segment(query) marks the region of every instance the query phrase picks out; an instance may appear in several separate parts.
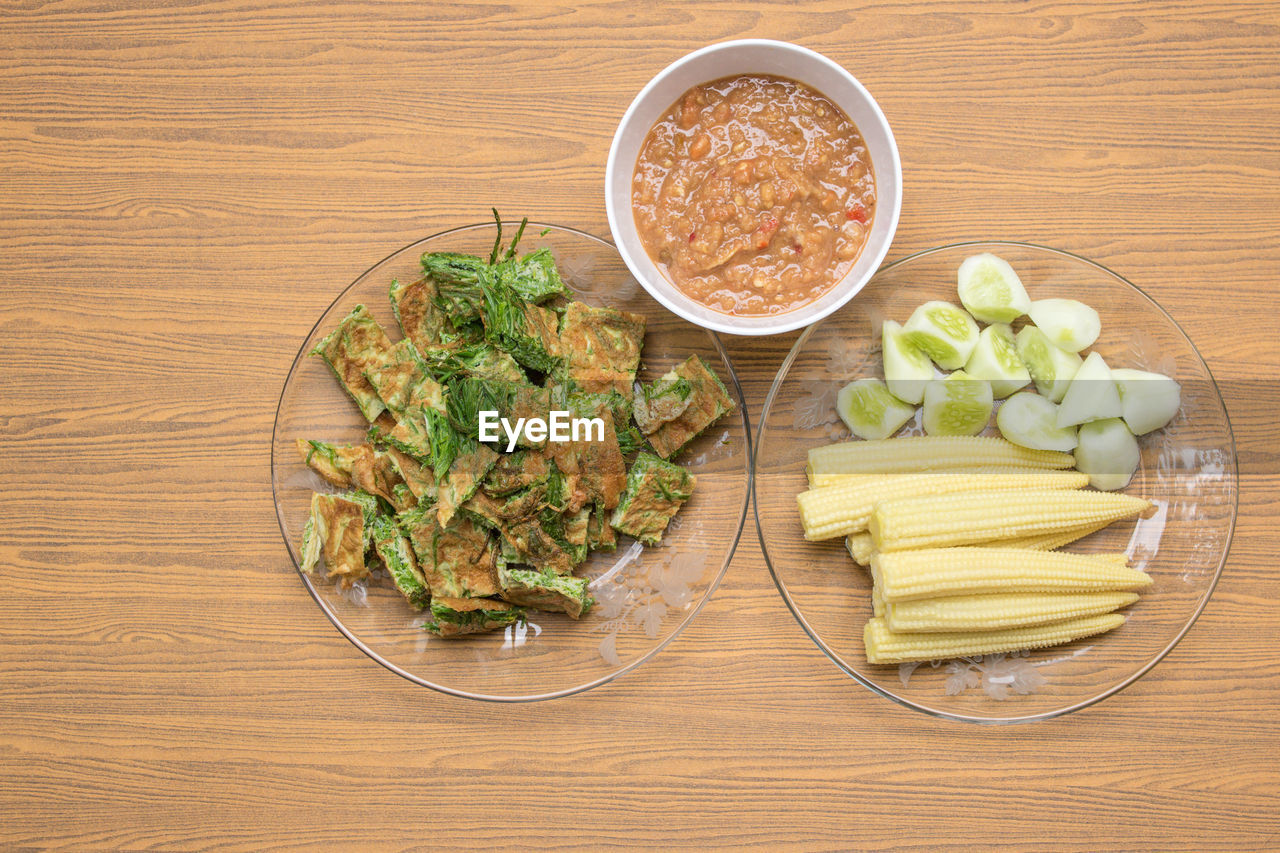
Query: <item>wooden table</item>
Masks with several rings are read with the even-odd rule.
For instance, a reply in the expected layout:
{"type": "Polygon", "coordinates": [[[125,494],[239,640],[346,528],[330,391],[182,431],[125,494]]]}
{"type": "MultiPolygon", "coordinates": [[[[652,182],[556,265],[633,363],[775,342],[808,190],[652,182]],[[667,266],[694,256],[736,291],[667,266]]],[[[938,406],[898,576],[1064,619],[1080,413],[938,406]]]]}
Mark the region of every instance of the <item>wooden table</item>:
{"type": "MultiPolygon", "coordinates": [[[[1280,237],[1280,16],[1271,2],[978,4],[479,2],[127,4],[34,0],[0,5],[0,849],[240,849],[572,846],[846,848],[1280,849],[1280,638],[1277,432],[1280,322],[1276,295],[1280,237]],[[851,69],[877,97],[897,133],[905,172],[905,207],[891,257],[962,238],[1027,239],[1097,258],[1145,288],[1183,325],[1223,385],[1242,463],[1239,527],[1222,582],[1198,624],[1159,667],[1126,691],[1088,710],[1048,723],[996,729],[936,721],[889,704],[839,673],[800,631],[771,584],[751,526],[717,596],[667,652],[614,684],[564,701],[506,708],[438,695],[387,673],[336,633],[301,589],[274,521],[267,456],[275,402],[297,345],[338,290],[388,252],[436,230],[485,218],[490,205],[607,235],[601,179],[613,128],[632,96],[662,66],[701,44],[738,36],[782,37],[822,51],[851,69]]],[[[754,413],[792,338],[732,343],[754,413]]]]}

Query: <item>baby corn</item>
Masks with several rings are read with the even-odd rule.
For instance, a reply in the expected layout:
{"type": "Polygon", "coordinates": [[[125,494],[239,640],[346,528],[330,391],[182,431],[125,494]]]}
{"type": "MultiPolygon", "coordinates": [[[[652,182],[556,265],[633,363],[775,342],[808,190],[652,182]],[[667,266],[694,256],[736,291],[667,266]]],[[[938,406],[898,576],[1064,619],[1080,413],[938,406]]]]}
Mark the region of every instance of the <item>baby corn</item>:
{"type": "Polygon", "coordinates": [[[869,565],[874,549],[870,533],[860,532],[846,536],[845,543],[851,558],[859,565],[864,567],[869,565]]]}
{"type": "Polygon", "coordinates": [[[1108,613],[1131,604],[1139,598],[1135,592],[1108,592],[1076,593],[1008,593],[984,595],[964,595],[899,602],[881,606],[886,624],[893,633],[987,631],[1030,626],[1108,613]]]}
{"type": "Polygon", "coordinates": [[[919,471],[992,466],[1013,466],[1052,469],[1065,469],[1074,466],[1074,458],[1067,453],[1026,449],[998,437],[952,436],[923,436],[867,441],[849,441],[810,449],[808,457],[808,474],[811,479],[819,475],[832,474],[902,473],[919,471]]]}
{"type": "Polygon", "coordinates": [[[877,503],[868,524],[876,549],[880,552],[973,544],[999,539],[1026,537],[1107,523],[1136,515],[1152,506],[1146,500],[1121,493],[1090,491],[1021,489],[1009,491],[980,491],[889,500],[877,503]]]}
{"type": "MultiPolygon", "coordinates": [[[[991,540],[975,544],[981,546],[1013,548],[1044,551],[1053,550],[1102,529],[1107,524],[1098,524],[1051,533],[1005,540],[991,540]]],[[[865,531],[849,534],[845,540],[847,549],[854,562],[863,567],[868,566],[875,549],[870,533],[865,531]]],[[[1127,558],[1122,554],[1098,554],[1093,556],[1117,562],[1121,565],[1127,565],[1127,558]]]]}
{"type": "Polygon", "coordinates": [[[992,631],[933,633],[898,633],[890,630],[883,618],[871,618],[864,629],[864,643],[868,663],[887,664],[980,655],[1051,646],[1106,632],[1122,625],[1126,619],[1122,615],[1110,613],[1105,615],[1084,617],[1041,625],[992,631]]]}
{"type": "Polygon", "coordinates": [[[885,601],[890,603],[954,595],[972,595],[1017,592],[1087,592],[1139,590],[1153,583],[1150,576],[1114,561],[1094,556],[1060,552],[1042,552],[1023,549],[972,547],[957,547],[873,554],[871,561],[872,577],[885,601]]]}
{"type": "Polygon", "coordinates": [[[1075,471],[1040,470],[1021,468],[1006,468],[961,472],[928,472],[880,476],[866,483],[859,477],[851,483],[811,489],[796,496],[806,540],[817,541],[839,537],[865,530],[876,503],[907,497],[949,494],[968,491],[1001,491],[1023,489],[1080,489],[1089,483],[1088,475],[1075,471]]]}

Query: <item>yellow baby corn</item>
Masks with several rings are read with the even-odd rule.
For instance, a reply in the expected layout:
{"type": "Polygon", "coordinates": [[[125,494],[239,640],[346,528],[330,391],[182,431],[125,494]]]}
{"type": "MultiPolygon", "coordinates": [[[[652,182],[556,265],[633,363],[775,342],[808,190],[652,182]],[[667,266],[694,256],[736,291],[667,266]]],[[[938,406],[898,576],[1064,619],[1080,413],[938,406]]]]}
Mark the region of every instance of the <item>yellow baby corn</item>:
{"type": "MultiPolygon", "coordinates": [[[[1005,540],[991,540],[975,544],[981,546],[1012,548],[1047,551],[1056,549],[1099,530],[1108,524],[1099,524],[1078,528],[1072,528],[1064,531],[1005,540]]],[[[846,536],[846,547],[853,561],[863,567],[868,566],[874,550],[874,544],[870,533],[863,531],[846,536]]],[[[1127,558],[1122,554],[1105,553],[1093,556],[1127,566],[1127,558]]]]}
{"type": "Polygon", "coordinates": [[[806,540],[816,541],[840,537],[866,529],[872,511],[877,503],[907,497],[948,494],[967,491],[998,491],[1022,489],[1080,489],[1089,483],[1088,475],[1075,471],[1039,470],[1019,468],[956,472],[927,472],[881,476],[866,482],[859,480],[846,484],[811,489],[796,496],[806,540]]]}
{"type": "Polygon", "coordinates": [[[971,595],[1018,592],[1085,592],[1138,590],[1150,585],[1152,580],[1147,574],[1099,557],[1062,552],[1044,552],[1022,549],[975,547],[956,547],[873,554],[871,561],[872,578],[886,601],[890,603],[955,595],[971,595]]]}
{"type": "Polygon", "coordinates": [[[1100,525],[1138,514],[1152,506],[1147,500],[1121,493],[1089,491],[1020,489],[1016,490],[964,492],[944,495],[901,498],[877,503],[868,524],[876,549],[885,552],[908,549],[966,545],[1001,539],[1025,537],[1093,525],[1100,525]]]}
{"type": "Polygon", "coordinates": [[[1009,539],[990,540],[981,544],[994,546],[1022,548],[1036,550],[1053,550],[1075,541],[1108,526],[1112,522],[1108,521],[1071,528],[1009,539]]]}
{"type": "Polygon", "coordinates": [[[1068,593],[1005,593],[982,595],[961,595],[884,604],[880,603],[886,625],[895,633],[989,631],[1043,624],[1068,619],[1105,614],[1131,604],[1139,598],[1135,592],[1102,592],[1068,593]]]}
{"type": "Polygon", "coordinates": [[[873,544],[870,534],[865,532],[861,532],[847,535],[845,541],[847,550],[854,562],[861,566],[868,566],[873,552],[873,544]]]}
{"type": "Polygon", "coordinates": [[[887,664],[961,657],[1046,647],[1109,631],[1125,623],[1124,615],[1110,613],[1105,615],[1082,617],[1043,625],[982,632],[914,633],[897,633],[890,630],[882,618],[872,618],[867,622],[864,632],[864,643],[868,663],[887,664]]]}
{"type": "Polygon", "coordinates": [[[808,455],[808,473],[811,478],[827,474],[903,473],[919,471],[990,466],[1017,466],[1051,469],[1065,469],[1074,466],[1074,458],[1067,453],[1026,449],[998,437],[962,436],[921,436],[867,441],[848,441],[811,449],[808,455]]]}

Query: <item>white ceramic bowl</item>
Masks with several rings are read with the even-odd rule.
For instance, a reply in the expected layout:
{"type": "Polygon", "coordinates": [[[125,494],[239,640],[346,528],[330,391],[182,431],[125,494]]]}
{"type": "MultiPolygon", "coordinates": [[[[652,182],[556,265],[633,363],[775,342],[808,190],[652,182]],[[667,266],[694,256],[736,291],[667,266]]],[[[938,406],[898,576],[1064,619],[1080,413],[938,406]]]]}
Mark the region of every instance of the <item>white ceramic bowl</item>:
{"type": "Polygon", "coordinates": [[[894,137],[879,106],[863,86],[840,65],[812,50],[785,42],[753,39],[717,43],[691,53],[666,67],[641,90],[624,115],[614,137],[606,167],[605,199],[611,231],[620,255],[639,282],[659,303],[688,321],[719,332],[742,335],[776,334],[811,325],[843,306],[866,284],[883,260],[891,244],[899,220],[902,192],[901,164],[894,137]],[[769,316],[732,316],[712,309],[685,295],[666,278],[644,249],[635,224],[631,199],[632,178],[639,151],[650,129],[682,94],[694,86],[728,76],[751,73],[777,75],[808,85],[834,101],[857,126],[870,152],[877,190],[876,214],[862,252],[849,272],[820,298],[788,312],[769,316]]]}

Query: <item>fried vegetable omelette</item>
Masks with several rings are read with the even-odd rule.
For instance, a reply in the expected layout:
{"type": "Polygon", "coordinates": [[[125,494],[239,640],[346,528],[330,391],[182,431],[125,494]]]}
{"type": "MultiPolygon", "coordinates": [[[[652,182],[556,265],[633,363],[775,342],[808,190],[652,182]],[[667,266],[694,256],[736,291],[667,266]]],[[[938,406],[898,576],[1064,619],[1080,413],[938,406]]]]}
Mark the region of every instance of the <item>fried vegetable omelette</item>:
{"type": "Polygon", "coordinates": [[[502,628],[524,619],[526,609],[563,612],[576,620],[593,606],[586,579],[575,574],[592,550],[615,550],[620,533],[653,547],[694,490],[696,477],[671,460],[698,435],[736,407],[715,371],[695,354],[648,387],[636,383],[645,336],[645,317],[573,300],[547,248],[516,256],[524,222],[504,253],[500,233],[489,258],[453,253],[425,253],[421,277],[408,285],[392,281],[389,298],[403,337],[394,342],[363,304],[356,306],[315,348],[370,425],[362,442],[347,445],[297,438],[301,460],[341,493],[315,493],[303,534],[302,569],[346,587],[370,577],[371,566],[382,565],[410,607],[427,613],[426,629],[441,637],[458,637],[502,628]],[[494,444],[479,441],[478,420],[483,411],[495,411],[512,422],[549,417],[553,410],[604,423],[603,436],[558,442],[525,432],[494,444]]]}

